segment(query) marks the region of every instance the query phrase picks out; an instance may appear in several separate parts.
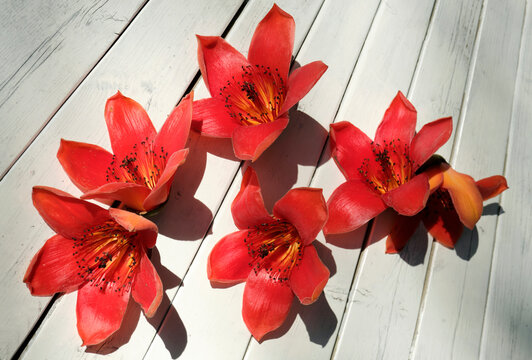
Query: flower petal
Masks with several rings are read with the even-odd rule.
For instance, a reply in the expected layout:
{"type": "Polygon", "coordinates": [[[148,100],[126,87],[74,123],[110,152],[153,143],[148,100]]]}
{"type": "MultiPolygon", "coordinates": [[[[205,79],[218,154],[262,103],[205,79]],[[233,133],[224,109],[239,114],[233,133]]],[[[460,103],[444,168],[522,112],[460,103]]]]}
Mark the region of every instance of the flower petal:
{"type": "Polygon", "coordinates": [[[391,231],[386,240],[386,253],[397,253],[401,251],[410,239],[416,230],[421,220],[421,213],[413,216],[409,216],[395,215],[395,222],[393,226],[391,231]]]}
{"type": "Polygon", "coordinates": [[[411,143],[410,152],[411,159],[415,165],[414,169],[416,169],[422,165],[444,144],[445,144],[452,134],[453,123],[451,117],[447,117],[429,123],[423,126],[421,130],[415,135],[411,143]]]}
{"type": "Polygon", "coordinates": [[[290,279],[290,285],[293,292],[299,299],[302,304],[307,305],[316,301],[322,292],[329,278],[330,274],[329,270],[321,261],[314,246],[310,245],[305,247],[303,257],[298,264],[292,271],[290,279]]]}
{"type": "Polygon", "coordinates": [[[386,209],[387,207],[382,200],[381,197],[368,187],[364,181],[356,179],[347,181],[338,187],[332,194],[327,203],[329,214],[328,220],[323,229],[325,235],[349,232],[358,228],[363,225],[386,209]]]}
{"type": "Polygon", "coordinates": [[[366,134],[350,123],[345,120],[340,122],[331,124],[330,129],[330,142],[332,155],[339,168],[348,180],[360,178],[359,168],[362,166],[364,159],[374,157],[371,146],[372,141],[366,134]]]}
{"type": "Polygon", "coordinates": [[[288,117],[281,117],[272,122],[253,126],[240,126],[235,129],[232,136],[233,143],[233,147],[236,157],[243,160],[249,160],[254,161],[273,143],[286,127],[288,123],[288,117]]]}
{"type": "Polygon", "coordinates": [[[68,194],[59,190],[50,187],[34,186],[32,194],[33,204],[46,223],[57,233],[67,238],[77,237],[87,229],[104,222],[110,218],[108,211],[92,203],[75,198],[68,194]]]}
{"type": "Polygon", "coordinates": [[[145,211],[143,203],[146,198],[150,193],[150,189],[142,185],[133,183],[117,182],[105,184],[93,190],[87,192],[81,196],[82,199],[113,200],[123,202],[126,206],[139,211],[145,211]]]}
{"type": "Polygon", "coordinates": [[[249,255],[245,241],[248,231],[242,230],[227,235],[217,242],[211,251],[208,259],[207,270],[208,279],[215,282],[232,284],[241,282],[246,280],[251,270],[249,263],[252,259],[249,255]]]}
{"type": "Polygon", "coordinates": [[[403,94],[400,90],[385,113],[382,121],[377,129],[375,137],[375,142],[378,144],[382,144],[386,141],[387,142],[398,139],[405,144],[410,144],[414,136],[417,118],[417,113],[414,107],[403,94]]]}
{"type": "Polygon", "coordinates": [[[495,175],[487,178],[482,179],[476,182],[477,187],[481,194],[483,201],[494,197],[505,191],[508,187],[505,177],[499,175],[495,175]]]}
{"type": "Polygon", "coordinates": [[[382,195],[382,198],[384,202],[395,210],[401,215],[412,216],[416,214],[424,208],[430,193],[429,180],[426,174],[422,173],[413,177],[410,181],[382,195]]]}
{"type": "Polygon", "coordinates": [[[448,165],[443,165],[446,169],[443,173],[444,181],[443,179],[442,187],[449,191],[453,204],[460,219],[463,224],[470,229],[473,229],[481,216],[483,208],[483,201],[482,196],[473,179],[468,175],[457,172],[448,165]]]}
{"type": "Polygon", "coordinates": [[[327,205],[322,193],[322,189],[310,188],[297,188],[289,191],[279,200],[274,204],[273,213],[275,217],[287,220],[296,228],[305,246],[313,242],[325,224],[328,216],[327,205]]]}
{"type": "Polygon", "coordinates": [[[171,155],[156,185],[145,199],[143,203],[143,208],[147,211],[151,210],[164,203],[168,198],[175,174],[179,166],[184,163],[190,150],[188,149],[183,149],[176,152],[171,155]]]}
{"type": "Polygon", "coordinates": [[[248,167],[243,176],[240,191],[232,202],[231,209],[232,214],[235,225],[240,229],[246,229],[272,220],[271,216],[266,209],[264,203],[259,182],[256,173],[252,167],[248,167]]]}
{"type": "Polygon", "coordinates": [[[269,278],[269,273],[263,269],[256,274],[251,270],[244,289],[242,313],[244,321],[250,332],[257,341],[260,341],[264,335],[276,329],[283,323],[287,316],[293,300],[293,293],[287,283],[283,282],[275,281],[269,278]]]}
{"type": "Polygon", "coordinates": [[[227,81],[233,76],[242,72],[242,67],[248,66],[249,64],[245,57],[222,38],[215,36],[202,36],[196,35],[198,42],[198,59],[200,70],[206,85],[209,90],[212,97],[218,97],[221,88],[225,86],[227,81]]]}
{"type": "Polygon", "coordinates": [[[116,208],[110,208],[109,213],[116,222],[125,229],[130,232],[136,232],[140,234],[140,239],[146,248],[151,248],[155,245],[158,232],[157,226],[151,221],[141,216],[134,213],[116,208]]]}
{"type": "Polygon", "coordinates": [[[73,183],[83,192],[96,188],[106,183],[107,170],[113,159],[113,155],[104,149],[96,145],[72,141],[61,139],[60,146],[57,155],[57,157],[63,168],[73,183]]]}
{"type": "Polygon", "coordinates": [[[192,114],[193,92],[184,97],[178,105],[171,113],[156,136],[154,145],[155,149],[164,148],[165,152],[172,154],[179,150],[183,149],[188,139],[191,125],[192,114]]]}
{"type": "Polygon", "coordinates": [[[102,342],[120,328],[124,314],[126,310],[130,295],[130,291],[123,291],[115,292],[113,287],[107,287],[102,290],[97,286],[87,284],[80,288],[78,292],[76,310],[78,332],[83,341],[83,346],[97,344],[102,342]]]}
{"type": "Polygon", "coordinates": [[[423,219],[424,225],[427,230],[439,243],[449,248],[454,248],[455,243],[457,242],[461,235],[463,230],[463,225],[456,211],[451,210],[443,206],[441,202],[435,196],[431,196],[428,201],[426,210],[423,219]]]}
{"type": "Polygon", "coordinates": [[[289,77],[288,82],[287,95],[280,112],[281,115],[286,112],[306,95],[313,87],[327,69],[327,65],[320,61],[315,61],[297,69],[292,72],[289,77]]]}
{"type": "Polygon", "coordinates": [[[146,140],[154,140],[156,132],[154,127],[146,112],[142,106],[132,99],[125,97],[118,91],[115,95],[108,99],[105,108],[105,118],[113,152],[120,160],[132,151],[134,145],[146,140]]]}
{"type": "Polygon", "coordinates": [[[145,316],[149,318],[153,316],[161,303],[163,294],[163,287],[159,275],[145,252],[143,250],[139,265],[132,289],[132,295],[135,301],[140,304],[145,314],[145,316]]]}
{"type": "Polygon", "coordinates": [[[251,40],[248,56],[249,62],[254,65],[261,65],[269,67],[273,70],[277,68],[283,80],[287,80],[294,45],[295,29],[295,22],[291,15],[287,13],[274,4],[271,9],[258,25],[251,40]]]}
{"type": "Polygon", "coordinates": [[[76,290],[84,281],[81,277],[76,275],[79,271],[78,267],[72,255],[72,240],[59,235],[55,235],[46,241],[43,247],[34,256],[26,272],[23,280],[28,287],[32,295],[37,296],[48,296],[58,292],[67,293],[76,290]]]}
{"type": "Polygon", "coordinates": [[[194,100],[193,109],[192,128],[196,131],[205,136],[221,138],[230,138],[234,130],[241,125],[241,124],[230,116],[225,106],[225,102],[216,98],[209,98],[195,101],[194,100]]]}

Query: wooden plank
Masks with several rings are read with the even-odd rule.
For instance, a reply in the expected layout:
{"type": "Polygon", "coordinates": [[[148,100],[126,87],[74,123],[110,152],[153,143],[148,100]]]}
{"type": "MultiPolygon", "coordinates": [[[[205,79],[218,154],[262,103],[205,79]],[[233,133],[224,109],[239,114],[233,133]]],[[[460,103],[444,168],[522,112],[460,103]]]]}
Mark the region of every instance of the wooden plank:
{"type": "MultiPolygon", "coordinates": [[[[23,276],[32,256],[52,233],[33,208],[30,197],[31,186],[39,184],[58,187],[75,195],[79,194],[63,172],[55,157],[60,138],[96,143],[109,149],[108,136],[103,117],[103,110],[106,99],[120,89],[125,94],[145,105],[154,122],[156,128],[160,128],[167,115],[183,93],[197,72],[196,43],[194,32],[221,34],[241,4],[239,0],[217,4],[205,0],[192,3],[187,1],[153,1],[146,5],[142,11],[120,39],[65,104],[0,183],[0,193],[3,200],[12,206],[3,210],[0,222],[4,240],[0,245],[6,260],[2,262],[0,282],[5,289],[0,296],[2,322],[0,326],[2,343],[2,357],[8,357],[13,353],[34,323],[49,299],[32,297],[22,281],[23,276]]],[[[39,358],[51,351],[48,356],[71,358],[68,349],[78,349],[80,342],[75,325],[75,310],[66,303],[55,308],[57,326],[42,343],[45,350],[36,346],[34,356],[39,358]]],[[[177,243],[169,237],[160,236],[159,244],[164,264],[172,264],[171,257],[176,251],[177,243]]]]}
{"type": "Polygon", "coordinates": [[[48,3],[36,1],[7,1],[3,3],[0,15],[0,117],[3,129],[0,139],[0,179],[80,82],[99,60],[147,0],[123,1],[115,1],[93,0],[94,1],[59,1],[48,3]]]}
{"type": "MultiPolygon", "coordinates": [[[[174,307],[169,306],[179,283],[193,259],[201,242],[176,240],[192,240],[201,239],[207,231],[212,214],[216,211],[241,162],[235,162],[233,156],[228,159],[205,153],[213,147],[213,139],[203,139],[193,135],[189,145],[191,152],[185,165],[177,177],[171,197],[176,200],[167,204],[156,220],[161,234],[157,245],[162,265],[158,269],[169,276],[165,284],[168,288],[161,307],[154,318],[148,321],[141,315],[137,325],[133,324],[113,339],[99,347],[89,350],[103,353],[112,352],[129,338],[130,333],[135,330],[128,343],[110,356],[117,358],[137,358],[142,356],[154,336],[159,323],[169,307],[169,314],[173,326],[182,323],[174,307]]],[[[50,336],[64,330],[65,317],[74,324],[74,299],[66,300],[64,309],[61,305],[45,320],[27,354],[30,358],[44,352],[51,353],[64,349],[64,345],[60,345],[56,348],[50,348],[50,336]]],[[[177,25],[192,43],[180,44],[179,58],[192,60],[197,70],[195,33],[212,35],[220,32],[194,23],[203,11],[213,16],[221,9],[211,3],[204,3],[204,7],[193,12],[189,8],[186,22],[177,25]]],[[[255,27],[273,4],[265,1],[254,1],[247,4],[227,39],[238,48],[240,42],[248,44],[255,27]]],[[[320,5],[319,0],[295,4],[279,4],[284,9],[295,14],[299,29],[296,33],[296,50],[298,49],[310,26],[320,5]]],[[[64,352],[68,356],[93,357],[78,348],[79,340],[74,327],[69,327],[69,350],[64,352]]],[[[171,354],[179,351],[179,338],[172,333],[163,335],[165,344],[171,354]]],[[[171,14],[186,13],[181,7],[180,11],[172,10],[173,6],[161,3],[159,11],[171,14]]],[[[172,79],[167,79],[159,86],[175,86],[172,79]]],[[[151,14],[145,18],[159,19],[160,15],[151,14]]],[[[201,87],[196,93],[200,99],[202,91],[201,87]]],[[[117,78],[128,77],[127,72],[117,78]]],[[[159,79],[167,78],[163,72],[159,79]]],[[[159,40],[151,40],[155,45],[159,40]]],[[[185,329],[179,326],[179,332],[185,329]]],[[[214,20],[205,18],[206,22],[214,20]]],[[[174,66],[172,59],[170,66],[174,66]]],[[[153,73],[146,75],[153,77],[153,73]]]]}
{"type": "MultiPolygon", "coordinates": [[[[446,359],[450,358],[467,359],[479,357],[480,344],[497,218],[497,201],[492,199],[485,208],[485,213],[473,231],[466,231],[456,245],[456,251],[452,251],[437,244],[433,246],[431,265],[429,269],[425,293],[418,323],[418,335],[411,348],[415,359],[446,359]]],[[[453,152],[452,163],[457,170],[465,172],[477,179],[503,172],[520,47],[521,31],[524,19],[524,1],[508,3],[488,0],[485,7],[468,93],[464,103],[463,114],[453,152]],[[499,49],[495,57],[493,49],[499,49]]],[[[502,218],[512,217],[511,214],[503,214],[502,218]]]]}
{"type": "Polygon", "coordinates": [[[480,357],[485,358],[530,359],[532,355],[532,330],[531,326],[532,312],[531,302],[532,288],[530,277],[532,271],[530,238],[532,238],[532,209],[530,205],[532,190],[530,181],[532,177],[531,162],[532,145],[529,138],[532,133],[532,122],[530,117],[532,113],[532,24],[531,2],[527,0],[525,24],[523,28],[523,37],[512,115],[508,154],[505,170],[510,189],[502,195],[502,210],[497,225],[496,237],[481,344],[480,357]]]}
{"type": "MultiPolygon", "coordinates": [[[[391,213],[385,213],[376,220],[368,241],[369,246],[364,250],[360,260],[335,355],[338,359],[358,357],[365,358],[408,358],[412,336],[414,332],[426,268],[427,253],[427,240],[419,232],[400,255],[385,255],[385,236],[391,213]]],[[[434,10],[413,80],[409,97],[418,110],[418,129],[426,123],[446,115],[458,115],[462,99],[473,42],[480,9],[480,3],[452,1],[438,3],[434,10]]],[[[411,54],[407,61],[396,60],[400,65],[389,72],[399,72],[403,77],[397,88],[408,89],[427,23],[417,33],[418,42],[403,51],[411,54]]],[[[381,113],[372,117],[361,116],[361,121],[355,123],[369,134],[373,133],[391,99],[395,94],[391,93],[388,98],[382,98],[381,113]]],[[[363,92],[362,81],[358,91],[363,92]]],[[[398,91],[392,88],[388,92],[398,91]]]]}

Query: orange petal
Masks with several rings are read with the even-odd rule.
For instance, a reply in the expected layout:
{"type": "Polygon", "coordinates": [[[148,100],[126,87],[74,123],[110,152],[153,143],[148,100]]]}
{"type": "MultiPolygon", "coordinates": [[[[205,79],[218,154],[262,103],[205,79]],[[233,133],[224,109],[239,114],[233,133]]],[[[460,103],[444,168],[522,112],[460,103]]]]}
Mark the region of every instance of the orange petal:
{"type": "Polygon", "coordinates": [[[117,223],[130,232],[137,232],[141,236],[141,240],[146,247],[149,248],[153,247],[155,245],[158,232],[158,228],[154,223],[147,219],[141,216],[128,211],[123,210],[115,208],[110,208],[109,213],[117,223]]]}
{"type": "Polygon", "coordinates": [[[443,180],[442,187],[449,191],[452,201],[461,222],[470,229],[473,229],[482,214],[483,204],[482,196],[476,185],[474,180],[468,175],[457,172],[448,165],[445,164],[440,166],[445,169],[443,173],[443,180]]]}
{"type": "Polygon", "coordinates": [[[495,175],[487,178],[482,179],[476,182],[477,187],[480,192],[484,201],[485,200],[495,197],[504,191],[509,188],[508,187],[505,177],[499,175],[495,175]]]}
{"type": "Polygon", "coordinates": [[[233,201],[231,206],[231,210],[234,222],[237,227],[242,230],[263,223],[271,221],[272,217],[265,208],[260,186],[256,173],[252,167],[248,167],[245,172],[242,179],[241,187],[239,192],[233,201]]]}
{"type": "Polygon", "coordinates": [[[161,303],[163,292],[163,287],[159,275],[145,252],[143,251],[140,263],[132,290],[132,295],[135,301],[140,304],[145,314],[145,316],[149,318],[153,316],[161,303]]]}
{"type": "Polygon", "coordinates": [[[290,285],[292,290],[299,299],[302,304],[307,305],[316,301],[321,294],[329,278],[330,274],[329,270],[321,261],[314,246],[310,244],[310,246],[305,247],[303,257],[298,264],[292,271],[290,279],[290,285]]]}

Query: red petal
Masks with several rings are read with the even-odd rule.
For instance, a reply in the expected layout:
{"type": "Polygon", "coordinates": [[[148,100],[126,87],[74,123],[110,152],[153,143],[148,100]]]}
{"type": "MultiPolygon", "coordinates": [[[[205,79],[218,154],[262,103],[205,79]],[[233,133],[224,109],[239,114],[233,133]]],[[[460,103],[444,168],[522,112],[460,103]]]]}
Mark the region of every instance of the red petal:
{"type": "Polygon", "coordinates": [[[293,71],[290,75],[288,82],[287,95],[280,112],[282,114],[286,112],[306,95],[313,87],[327,69],[327,65],[320,61],[315,61],[293,71]]]}
{"type": "Polygon", "coordinates": [[[120,160],[126,155],[133,151],[134,145],[146,140],[154,140],[156,132],[146,112],[142,106],[132,99],[128,98],[119,92],[107,100],[105,111],[105,117],[112,147],[114,153],[120,160]]]}
{"type": "Polygon", "coordinates": [[[274,281],[269,278],[269,274],[266,270],[262,270],[257,274],[250,272],[244,289],[242,313],[244,321],[252,335],[256,340],[260,341],[264,335],[276,329],[283,323],[287,316],[293,300],[293,294],[288,284],[284,282],[274,281]]]}
{"type": "Polygon", "coordinates": [[[387,207],[382,200],[380,196],[367,186],[365,182],[357,179],[358,180],[350,180],[338,187],[332,194],[327,203],[329,214],[329,218],[323,229],[325,235],[349,232],[358,228],[363,225],[386,209],[387,207]]]}
{"type": "Polygon", "coordinates": [[[482,196],[473,179],[469,176],[456,171],[447,165],[446,169],[443,173],[444,178],[442,187],[449,191],[455,209],[462,223],[471,230],[473,228],[480,218],[483,208],[483,201],[482,196]]]}
{"type": "Polygon", "coordinates": [[[452,134],[453,123],[451,117],[447,117],[429,123],[423,126],[421,130],[416,134],[412,141],[410,149],[410,156],[415,165],[415,169],[422,165],[444,144],[445,144],[452,134]]]}
{"type": "Polygon", "coordinates": [[[156,137],[154,146],[157,150],[163,147],[165,152],[172,154],[179,150],[183,149],[188,139],[191,125],[192,113],[192,106],[193,92],[192,92],[183,98],[177,107],[175,107],[163,125],[156,137]]]}
{"type": "Polygon", "coordinates": [[[111,335],[120,328],[123,317],[126,310],[130,295],[128,291],[115,292],[113,287],[108,287],[101,291],[99,287],[88,284],[79,289],[76,308],[78,332],[83,341],[83,345],[92,345],[100,343],[111,335]]]}
{"type": "Polygon", "coordinates": [[[230,116],[225,106],[225,102],[216,98],[210,98],[208,99],[194,101],[193,109],[192,128],[196,131],[205,136],[224,138],[230,138],[234,130],[241,125],[241,124],[230,116]]]}
{"type": "Polygon", "coordinates": [[[371,140],[366,134],[350,123],[346,121],[341,121],[330,126],[330,140],[332,157],[333,157],[341,171],[348,180],[360,178],[359,168],[362,166],[364,159],[374,157],[371,146],[371,140]]]}
{"type": "Polygon", "coordinates": [[[397,253],[401,251],[410,239],[416,230],[421,220],[421,214],[413,216],[409,216],[395,215],[395,222],[391,231],[387,238],[386,243],[386,253],[397,253]]]}
{"type": "Polygon", "coordinates": [[[463,230],[463,225],[456,212],[443,207],[440,201],[433,196],[431,196],[427,204],[427,208],[424,213],[424,217],[423,219],[424,225],[431,235],[441,244],[449,248],[454,248],[455,243],[457,242],[461,235],[463,230]]]}
{"type": "Polygon", "coordinates": [[[142,185],[133,183],[117,182],[108,183],[96,189],[87,192],[80,197],[83,199],[112,200],[123,202],[126,206],[139,211],[145,211],[143,203],[146,198],[150,193],[150,189],[142,185]]]}
{"type": "Polygon", "coordinates": [[[188,149],[183,149],[176,152],[171,155],[156,185],[145,199],[143,203],[143,208],[147,211],[151,210],[164,203],[167,199],[178,167],[184,163],[187,157],[189,150],[188,149]]]}
{"type": "Polygon", "coordinates": [[[55,235],[46,241],[43,247],[34,256],[27,270],[23,280],[27,285],[32,295],[37,296],[48,296],[58,292],[67,293],[76,290],[85,281],[79,276],[77,276],[79,269],[72,255],[72,240],[59,235],[55,235]]]}
{"type": "Polygon", "coordinates": [[[96,225],[104,222],[110,218],[108,211],[92,203],[75,198],[68,194],[57,189],[46,187],[37,186],[33,188],[32,198],[34,206],[48,225],[57,233],[68,238],[76,237],[83,233],[83,231],[96,225]]]}
{"type": "Polygon", "coordinates": [[[157,226],[149,220],[141,216],[131,212],[115,208],[110,208],[109,213],[116,222],[125,229],[130,232],[135,232],[139,233],[140,239],[146,248],[151,248],[155,245],[158,232],[157,226]]]}
{"type": "Polygon", "coordinates": [[[232,202],[231,209],[235,225],[240,229],[246,229],[253,226],[271,221],[272,218],[266,209],[264,203],[259,182],[256,174],[252,167],[248,167],[243,176],[240,191],[232,202]]]}
{"type": "Polygon", "coordinates": [[[483,201],[494,197],[505,191],[508,187],[505,177],[498,175],[494,176],[482,179],[476,182],[477,187],[481,194],[483,201]]]}
{"type": "Polygon", "coordinates": [[[295,27],[295,22],[291,15],[287,13],[274,4],[268,13],[258,25],[252,38],[250,45],[248,56],[249,62],[254,65],[261,65],[278,70],[283,80],[287,80],[294,45],[295,27]]]}
{"type": "Polygon", "coordinates": [[[412,216],[416,214],[424,208],[430,193],[430,188],[428,176],[423,173],[416,176],[406,183],[382,195],[382,199],[386,204],[394,209],[401,215],[412,216]]]}
{"type": "Polygon", "coordinates": [[[275,204],[273,210],[274,216],[286,220],[295,226],[305,246],[311,244],[323,227],[328,218],[327,205],[322,194],[322,189],[308,188],[297,188],[289,191],[279,200],[275,204]]]}
{"type": "Polygon", "coordinates": [[[233,147],[236,157],[243,160],[249,160],[254,161],[273,143],[286,127],[288,123],[288,117],[281,117],[272,122],[253,126],[240,126],[236,128],[232,136],[233,143],[233,147]]]}
{"type": "Polygon", "coordinates": [[[242,72],[242,67],[248,66],[249,64],[245,57],[222,38],[215,36],[201,36],[197,35],[198,45],[198,60],[200,69],[204,80],[210,92],[211,96],[217,97],[222,87],[225,86],[227,81],[231,79],[233,75],[238,74],[242,72]]]}
{"type": "Polygon", "coordinates": [[[303,257],[292,271],[290,279],[290,285],[293,292],[299,299],[302,304],[307,305],[316,301],[319,297],[329,278],[330,274],[329,270],[321,261],[314,246],[311,245],[304,248],[304,252],[303,257]]]}
{"type": "Polygon", "coordinates": [[[417,118],[417,113],[414,107],[400,91],[398,93],[387,110],[376,132],[375,141],[377,144],[381,144],[397,139],[406,144],[410,144],[415,133],[416,122],[417,118]]]}
{"type": "Polygon", "coordinates": [[[142,256],[132,289],[132,295],[135,301],[140,304],[145,314],[145,316],[149,318],[153,316],[158,308],[161,302],[163,294],[163,288],[162,283],[158,275],[156,270],[145,252],[142,252],[142,256]]]}
{"type": "Polygon", "coordinates": [[[113,155],[104,149],[98,146],[90,144],[71,141],[61,139],[61,143],[57,155],[57,157],[63,168],[74,184],[83,192],[99,187],[107,182],[106,177],[108,167],[111,163],[113,155]]]}
{"type": "Polygon", "coordinates": [[[208,260],[207,270],[208,280],[221,283],[238,283],[246,280],[251,270],[250,263],[252,259],[249,255],[245,240],[247,233],[247,229],[229,234],[218,241],[211,251],[208,260]]]}

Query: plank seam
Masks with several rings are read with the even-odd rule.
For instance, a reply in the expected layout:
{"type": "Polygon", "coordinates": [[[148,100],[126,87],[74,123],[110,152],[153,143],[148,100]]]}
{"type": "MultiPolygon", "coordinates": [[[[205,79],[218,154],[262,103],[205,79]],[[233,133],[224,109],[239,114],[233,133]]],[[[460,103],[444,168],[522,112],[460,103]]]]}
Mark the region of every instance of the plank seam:
{"type": "Polygon", "coordinates": [[[52,121],[59,111],[78,89],[81,85],[100,63],[123,35],[148,3],[151,0],[145,0],[145,1],[132,16],[128,24],[124,27],[120,33],[114,33],[118,35],[115,39],[90,69],[80,78],[78,83],[73,85],[73,87],[56,109],[29,140],[26,144],[6,168],[0,176],[0,182],[9,173],[17,161],[21,158],[31,145],[33,142],[52,121]]]}

